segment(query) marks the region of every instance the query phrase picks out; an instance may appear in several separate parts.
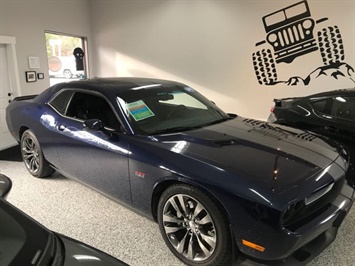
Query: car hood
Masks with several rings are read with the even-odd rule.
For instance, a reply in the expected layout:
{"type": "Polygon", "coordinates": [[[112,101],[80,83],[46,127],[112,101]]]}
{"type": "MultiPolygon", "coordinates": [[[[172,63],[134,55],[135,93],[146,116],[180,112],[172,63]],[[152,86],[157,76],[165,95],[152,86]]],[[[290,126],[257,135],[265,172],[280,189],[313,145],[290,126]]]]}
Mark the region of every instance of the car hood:
{"type": "MultiPolygon", "coordinates": [[[[218,168],[218,173],[215,178],[227,177],[226,183],[231,184],[231,179],[235,179],[235,187],[242,182],[251,189],[256,188],[263,195],[270,193],[277,195],[287,191],[315,175],[328,166],[338,158],[340,148],[337,144],[329,142],[326,138],[321,138],[304,131],[251,119],[237,118],[214,125],[181,133],[155,136],[156,145],[177,153],[181,156],[191,159],[193,163],[184,164],[184,168],[198,168],[199,173],[207,168],[210,175],[218,168]]],[[[343,169],[347,167],[342,159],[337,166],[343,169]]]]}
{"type": "Polygon", "coordinates": [[[59,236],[63,243],[65,248],[65,260],[63,266],[83,265],[88,266],[122,266],[129,265],[119,260],[114,258],[107,254],[88,245],[63,235],[56,233],[59,236]]]}

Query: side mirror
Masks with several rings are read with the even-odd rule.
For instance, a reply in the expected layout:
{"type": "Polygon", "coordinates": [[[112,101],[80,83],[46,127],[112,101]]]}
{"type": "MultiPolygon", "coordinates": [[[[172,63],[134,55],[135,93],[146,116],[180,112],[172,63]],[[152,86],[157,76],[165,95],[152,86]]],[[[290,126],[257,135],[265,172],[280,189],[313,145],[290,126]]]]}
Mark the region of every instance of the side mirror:
{"type": "Polygon", "coordinates": [[[0,174],[0,197],[6,199],[9,192],[10,192],[12,185],[12,181],[7,176],[0,174]]]}
{"type": "Polygon", "coordinates": [[[104,128],[104,126],[101,120],[97,119],[91,119],[84,121],[84,126],[89,129],[96,131],[98,131],[104,128]]]}
{"type": "Polygon", "coordinates": [[[229,117],[233,118],[238,117],[238,115],[233,113],[228,113],[229,117]]]}

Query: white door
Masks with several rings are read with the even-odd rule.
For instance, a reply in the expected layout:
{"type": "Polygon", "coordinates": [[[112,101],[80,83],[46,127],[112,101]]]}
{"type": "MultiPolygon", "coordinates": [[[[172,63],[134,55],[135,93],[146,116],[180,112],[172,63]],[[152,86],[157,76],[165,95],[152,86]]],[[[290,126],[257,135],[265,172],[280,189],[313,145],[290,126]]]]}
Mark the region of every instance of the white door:
{"type": "Polygon", "coordinates": [[[9,103],[13,96],[13,92],[10,80],[9,64],[8,62],[6,46],[5,44],[0,44],[0,150],[8,148],[17,144],[17,143],[10,133],[7,126],[5,117],[6,113],[5,114],[5,109],[9,103]]]}

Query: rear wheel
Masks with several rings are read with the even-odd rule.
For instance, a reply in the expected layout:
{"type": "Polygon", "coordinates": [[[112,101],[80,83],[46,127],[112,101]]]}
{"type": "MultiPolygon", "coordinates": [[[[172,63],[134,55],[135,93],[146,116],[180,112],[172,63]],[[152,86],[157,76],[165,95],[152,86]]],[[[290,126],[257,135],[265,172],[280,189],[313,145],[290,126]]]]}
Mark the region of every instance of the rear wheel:
{"type": "Polygon", "coordinates": [[[189,185],[180,184],[169,187],[162,195],[159,201],[158,208],[158,220],[161,233],[170,250],[182,261],[188,265],[230,265],[232,261],[232,242],[228,222],[221,209],[203,192],[189,185]]]}
{"type": "Polygon", "coordinates": [[[45,177],[52,174],[54,171],[44,157],[39,143],[34,133],[30,130],[26,130],[23,134],[21,138],[21,152],[23,160],[28,171],[34,176],[40,178],[45,177]]]}

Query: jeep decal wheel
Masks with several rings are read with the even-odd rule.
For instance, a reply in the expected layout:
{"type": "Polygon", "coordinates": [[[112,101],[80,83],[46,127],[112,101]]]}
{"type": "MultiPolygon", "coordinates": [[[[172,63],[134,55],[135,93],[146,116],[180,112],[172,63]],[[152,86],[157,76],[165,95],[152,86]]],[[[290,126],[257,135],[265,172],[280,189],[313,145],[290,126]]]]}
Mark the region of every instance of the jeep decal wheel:
{"type": "Polygon", "coordinates": [[[330,27],[324,28],[318,32],[318,41],[321,54],[323,61],[324,65],[329,65],[335,63],[343,62],[345,57],[344,52],[344,48],[342,38],[338,27],[336,26],[332,26],[334,27],[330,27]]]}
{"type": "Polygon", "coordinates": [[[256,76],[260,85],[270,85],[274,84],[277,80],[276,66],[275,63],[272,53],[270,49],[263,49],[260,51],[256,51],[258,52],[253,53],[252,57],[253,61],[253,64],[256,76]]]}

